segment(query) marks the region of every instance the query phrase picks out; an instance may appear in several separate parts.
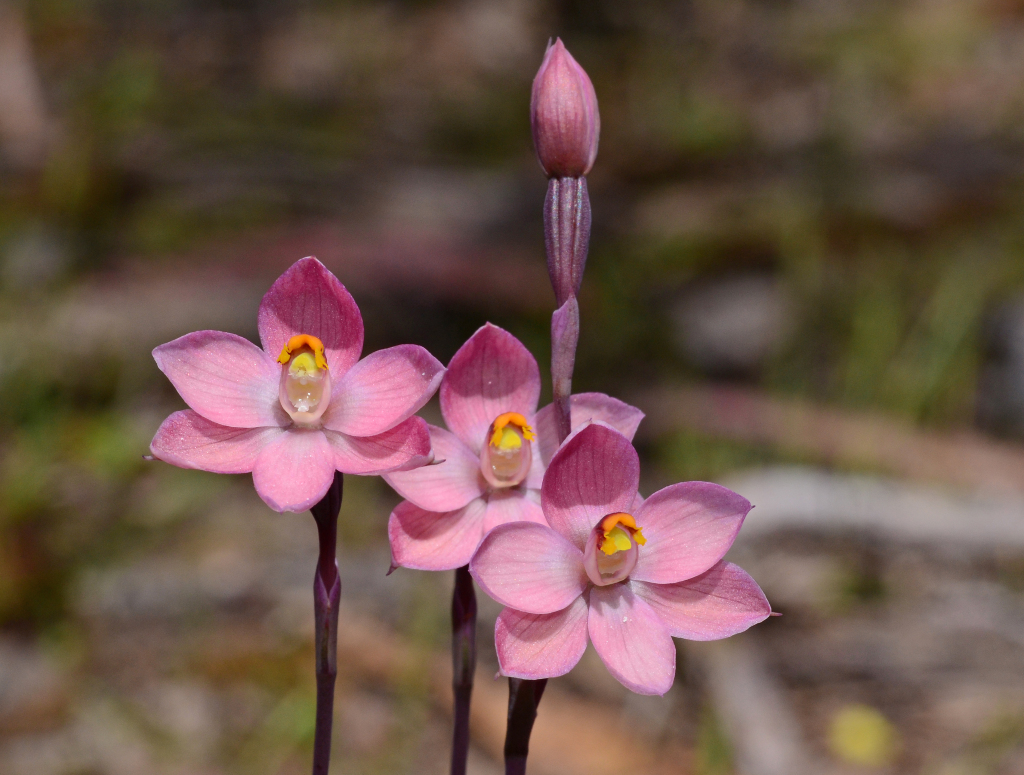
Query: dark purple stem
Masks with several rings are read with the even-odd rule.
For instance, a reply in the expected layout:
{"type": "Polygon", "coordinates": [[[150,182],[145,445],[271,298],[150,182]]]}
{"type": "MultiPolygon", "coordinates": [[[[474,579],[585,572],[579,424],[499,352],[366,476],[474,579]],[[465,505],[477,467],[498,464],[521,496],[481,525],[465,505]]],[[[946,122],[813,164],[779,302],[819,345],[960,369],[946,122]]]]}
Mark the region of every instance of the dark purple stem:
{"type": "Polygon", "coordinates": [[[317,696],[312,775],[327,775],[329,770],[333,720],[334,695],[337,672],[337,635],[341,586],[336,557],[337,523],[343,496],[343,475],[336,471],[333,484],[323,499],[310,509],[317,523],[319,542],[319,554],[314,583],[315,639],[317,696]]]}
{"type": "Polygon", "coordinates": [[[509,699],[507,729],[504,750],[506,775],[525,775],[530,737],[537,713],[537,708],[547,684],[547,679],[529,680],[509,678],[509,699]]]}
{"type": "Polygon", "coordinates": [[[467,564],[455,570],[455,585],[452,601],[452,642],[454,713],[454,728],[450,775],[465,775],[470,741],[469,729],[470,717],[470,706],[476,662],[475,634],[477,614],[477,607],[473,581],[467,564]]]}

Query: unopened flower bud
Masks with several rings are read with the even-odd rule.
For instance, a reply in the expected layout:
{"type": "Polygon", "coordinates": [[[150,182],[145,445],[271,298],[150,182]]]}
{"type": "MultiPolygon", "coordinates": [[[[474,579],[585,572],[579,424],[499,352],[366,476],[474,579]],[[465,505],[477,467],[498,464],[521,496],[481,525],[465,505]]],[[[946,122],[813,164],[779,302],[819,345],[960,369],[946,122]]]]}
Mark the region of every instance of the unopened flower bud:
{"type": "Polygon", "coordinates": [[[536,152],[542,168],[549,177],[562,178],[577,178],[586,175],[593,166],[597,154],[600,126],[600,120],[595,92],[589,77],[566,49],[559,38],[548,48],[541,66],[533,83],[531,103],[531,121],[536,152]]]}

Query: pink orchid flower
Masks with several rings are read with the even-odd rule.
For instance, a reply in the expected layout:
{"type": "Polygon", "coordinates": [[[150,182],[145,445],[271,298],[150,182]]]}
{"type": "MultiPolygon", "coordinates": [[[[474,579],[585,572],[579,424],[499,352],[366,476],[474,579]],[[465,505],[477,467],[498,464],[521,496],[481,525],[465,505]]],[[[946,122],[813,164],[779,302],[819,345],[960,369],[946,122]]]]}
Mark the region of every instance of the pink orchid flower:
{"type": "MultiPolygon", "coordinates": [[[[537,410],[541,385],[537,361],[513,335],[489,323],[477,331],[453,357],[440,386],[441,411],[449,430],[430,425],[430,434],[437,465],[385,475],[385,479],[405,499],[390,516],[389,527],[393,565],[425,570],[450,570],[468,563],[484,534],[497,525],[518,520],[546,524],[540,504],[540,488],[546,466],[559,446],[552,406],[537,410]]],[[[572,418],[575,427],[597,418],[632,438],[644,414],[625,403],[599,393],[572,395],[572,418]]]]}
{"type": "Polygon", "coordinates": [[[496,649],[503,675],[534,680],[564,675],[580,661],[589,639],[612,674],[629,689],[640,694],[664,694],[673,684],[677,656],[672,636],[696,640],[717,640],[740,632],[771,615],[770,606],[756,582],[740,568],[723,560],[752,505],[745,499],[724,487],[700,481],[670,485],[640,503],[636,501],[640,462],[629,440],[613,429],[594,422],[568,438],[553,457],[542,484],[542,510],[550,526],[534,523],[505,524],[487,534],[470,563],[470,572],[486,593],[506,607],[498,617],[495,630],[496,649]]]}
{"type": "Polygon", "coordinates": [[[444,374],[443,366],[421,346],[404,345],[378,351],[360,360],[363,343],[363,322],[357,304],[341,283],[316,258],[308,257],[293,264],[263,297],[257,319],[263,350],[238,335],[215,331],[197,331],[154,349],[154,359],[191,409],[174,413],[163,422],[151,444],[152,455],[173,465],[221,473],[252,473],[256,491],[271,508],[280,512],[305,510],[323,499],[336,473],[375,474],[422,465],[430,460],[430,438],[425,421],[412,415],[430,399],[444,374]]]}

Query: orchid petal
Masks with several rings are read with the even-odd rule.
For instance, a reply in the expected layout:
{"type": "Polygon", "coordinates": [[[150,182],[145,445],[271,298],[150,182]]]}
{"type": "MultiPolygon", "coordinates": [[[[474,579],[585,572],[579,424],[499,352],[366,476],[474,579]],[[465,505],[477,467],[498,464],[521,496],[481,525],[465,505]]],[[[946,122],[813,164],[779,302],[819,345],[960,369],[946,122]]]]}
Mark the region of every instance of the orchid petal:
{"type": "Polygon", "coordinates": [[[331,447],[321,430],[290,430],[279,435],[264,447],[257,457],[253,469],[253,481],[258,494],[274,510],[280,512],[301,512],[311,507],[322,499],[333,482],[335,469],[331,447]]]}
{"type": "Polygon", "coordinates": [[[586,648],[588,608],[582,597],[577,597],[567,608],[550,614],[530,614],[506,607],[498,617],[495,626],[495,644],[501,673],[506,676],[531,680],[561,676],[567,673],[580,661],[586,648]]]}
{"type": "Polygon", "coordinates": [[[394,472],[383,475],[386,481],[398,494],[427,511],[442,512],[456,510],[484,494],[486,488],[481,476],[479,457],[452,433],[436,426],[428,425],[435,463],[406,471],[394,472]]]}
{"type": "Polygon", "coordinates": [[[582,593],[588,582],[584,568],[582,552],[549,527],[530,522],[516,522],[498,526],[486,535],[470,563],[470,571],[483,590],[499,603],[527,613],[546,614],[563,609],[582,593]]]}
{"type": "Polygon", "coordinates": [[[329,430],[323,431],[333,450],[334,466],[344,473],[366,475],[373,475],[420,467],[430,460],[430,436],[425,421],[415,416],[400,423],[392,429],[370,437],[356,437],[329,430]]]}
{"type": "Polygon", "coordinates": [[[388,526],[393,565],[429,571],[451,570],[468,564],[483,535],[483,519],[485,505],[482,499],[476,499],[460,509],[444,513],[429,512],[407,501],[403,501],[390,515],[388,526]]]}
{"type": "Polygon", "coordinates": [[[614,677],[630,690],[644,695],[663,695],[672,687],[676,666],[676,649],[668,630],[648,603],[634,594],[627,584],[615,584],[610,586],[593,588],[590,595],[588,627],[591,640],[598,654],[614,677]]]}
{"type": "Polygon", "coordinates": [[[673,636],[699,641],[714,640],[729,637],[743,631],[767,618],[771,612],[771,608],[762,590],[746,572],[732,563],[721,562],[699,576],[676,584],[653,584],[632,580],[631,585],[635,593],[649,604],[673,636]]]}
{"type": "Polygon", "coordinates": [[[719,562],[731,546],[751,506],[746,499],[720,485],[703,482],[686,482],[666,487],[651,495],[634,515],[647,543],[640,550],[637,564],[631,575],[634,579],[662,584],[669,584],[692,578],[706,571],[719,562]]]}
{"type": "MultiPolygon", "coordinates": [[[[571,429],[575,430],[592,421],[599,421],[613,428],[631,440],[644,416],[642,411],[622,401],[602,393],[592,392],[571,395],[571,429]]],[[[539,488],[544,471],[559,447],[559,443],[553,404],[548,404],[537,412],[535,419],[535,428],[538,438],[534,448],[533,464],[526,485],[539,488]]]]}
{"type": "Polygon", "coordinates": [[[487,496],[487,510],[484,523],[485,532],[491,530],[499,525],[514,522],[532,522],[547,525],[535,491],[521,491],[517,489],[492,492],[487,496]]]}
{"type": "Polygon", "coordinates": [[[505,330],[488,323],[477,331],[453,356],[440,388],[441,411],[448,428],[475,452],[480,453],[489,426],[499,415],[508,412],[516,412],[531,420],[536,410],[540,392],[540,377],[536,360],[516,338],[505,330]]]}
{"type": "Polygon", "coordinates": [[[611,513],[626,511],[634,503],[639,481],[639,460],[636,452],[626,437],[609,427],[596,423],[587,426],[567,439],[554,456],[544,477],[542,489],[542,508],[549,524],[582,550],[592,530],[603,517],[611,513]]]}
{"type": "Polygon", "coordinates": [[[444,369],[441,363],[422,347],[414,345],[401,345],[372,353],[358,362],[334,383],[330,403],[323,417],[324,427],[352,436],[371,436],[384,432],[418,411],[434,394],[444,374],[444,369]]]}
{"type": "Polygon", "coordinates": [[[197,331],[153,349],[153,356],[159,368],[169,379],[189,407],[207,419],[218,424],[236,428],[281,427],[291,423],[279,405],[280,366],[264,352],[247,340],[234,334],[215,331],[197,331]]]}
{"type": "Polygon", "coordinates": [[[154,457],[182,468],[196,469],[217,473],[247,473],[252,471],[259,452],[278,435],[287,432],[279,428],[261,428],[245,429],[228,427],[211,422],[192,410],[183,410],[172,414],[164,420],[154,437],[150,447],[154,457]]]}
{"type": "Polygon", "coordinates": [[[363,324],[360,312],[353,298],[341,283],[315,257],[307,257],[298,261],[279,277],[263,298],[258,312],[258,328],[264,350],[273,358],[277,357],[291,337],[302,334],[314,336],[323,343],[332,380],[339,380],[358,361],[363,345],[363,324]]]}

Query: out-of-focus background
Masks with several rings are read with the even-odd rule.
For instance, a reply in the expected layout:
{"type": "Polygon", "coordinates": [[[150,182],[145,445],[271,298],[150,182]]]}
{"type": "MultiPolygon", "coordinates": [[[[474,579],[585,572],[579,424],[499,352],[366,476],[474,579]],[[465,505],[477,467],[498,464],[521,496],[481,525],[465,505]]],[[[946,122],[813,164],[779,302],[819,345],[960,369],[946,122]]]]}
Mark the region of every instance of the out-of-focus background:
{"type": "MultiPolygon", "coordinates": [[[[0,0],[0,771],[6,775],[254,775],[307,772],[313,728],[311,585],[316,537],[309,515],[275,515],[253,494],[249,477],[211,476],[141,459],[162,417],[183,405],[148,355],[151,347],[195,329],[218,328],[254,338],[257,303],[271,281],[298,257],[317,254],[353,292],[366,318],[367,351],[407,341],[425,345],[444,362],[487,319],[516,333],[546,366],[552,296],[544,268],[540,211],[546,183],[533,157],[528,122],[529,87],[549,36],[560,35],[595,82],[603,125],[599,158],[590,180],[595,230],[581,300],[583,328],[574,387],[620,395],[648,413],[639,435],[647,493],[679,479],[725,482],[757,504],[732,555],[761,581],[780,616],[724,644],[680,644],[678,682],[664,699],[628,696],[592,654],[544,695],[530,763],[536,775],[909,773],[967,775],[1024,773],[1024,3],[1013,0],[394,0],[0,0]]],[[[341,523],[344,592],[334,766],[338,774],[445,773],[448,752],[448,575],[387,571],[386,518],[397,498],[378,480],[349,477],[341,523]]],[[[489,636],[496,608],[483,603],[471,768],[478,775],[499,774],[505,698],[489,636]]]]}

